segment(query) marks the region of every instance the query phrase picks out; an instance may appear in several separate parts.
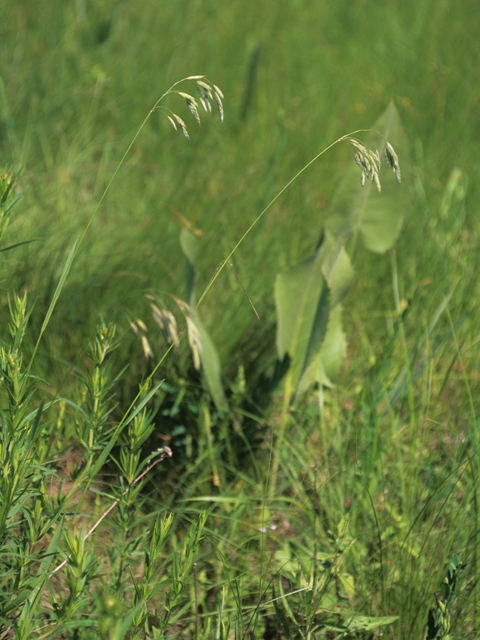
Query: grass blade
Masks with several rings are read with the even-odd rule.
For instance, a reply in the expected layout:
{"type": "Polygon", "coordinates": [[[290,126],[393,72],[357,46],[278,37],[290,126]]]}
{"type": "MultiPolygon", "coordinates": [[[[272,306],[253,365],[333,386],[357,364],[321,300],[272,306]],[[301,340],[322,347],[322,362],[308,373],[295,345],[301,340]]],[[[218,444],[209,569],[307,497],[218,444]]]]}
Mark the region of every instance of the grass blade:
{"type": "Polygon", "coordinates": [[[64,267],[52,300],[49,306],[44,322],[43,322],[39,338],[40,339],[48,324],[62,290],[66,279],[70,270],[73,260],[75,256],[78,244],[78,238],[74,243],[71,250],[64,267]]]}

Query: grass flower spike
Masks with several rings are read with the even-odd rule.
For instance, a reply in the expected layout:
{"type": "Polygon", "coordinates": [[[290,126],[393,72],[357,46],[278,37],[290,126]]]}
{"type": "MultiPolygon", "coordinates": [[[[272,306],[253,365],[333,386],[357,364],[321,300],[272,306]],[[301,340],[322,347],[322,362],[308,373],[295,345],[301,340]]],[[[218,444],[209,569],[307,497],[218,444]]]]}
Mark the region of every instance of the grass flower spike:
{"type": "MultiPolygon", "coordinates": [[[[380,159],[380,154],[378,150],[372,151],[368,149],[358,140],[354,138],[349,139],[356,151],[354,158],[356,163],[362,169],[361,178],[361,187],[365,185],[367,178],[370,182],[375,184],[379,192],[381,192],[381,185],[379,177],[380,168],[381,164],[380,159]]],[[[390,143],[386,141],[385,153],[387,162],[392,168],[399,184],[401,181],[401,177],[398,157],[390,143]]]]}
{"type": "MultiPolygon", "coordinates": [[[[204,76],[189,76],[183,80],[195,81],[199,97],[199,101],[205,113],[212,113],[212,102],[216,103],[221,123],[224,119],[223,99],[224,97],[222,91],[215,85],[206,80],[204,76]]],[[[187,107],[198,125],[201,125],[198,102],[191,94],[181,91],[172,88],[168,93],[176,93],[186,101],[187,107]]],[[[178,130],[178,125],[186,139],[190,138],[186,124],[184,120],[165,106],[158,104],[153,110],[161,109],[165,111],[167,117],[175,130],[178,130]]]]}

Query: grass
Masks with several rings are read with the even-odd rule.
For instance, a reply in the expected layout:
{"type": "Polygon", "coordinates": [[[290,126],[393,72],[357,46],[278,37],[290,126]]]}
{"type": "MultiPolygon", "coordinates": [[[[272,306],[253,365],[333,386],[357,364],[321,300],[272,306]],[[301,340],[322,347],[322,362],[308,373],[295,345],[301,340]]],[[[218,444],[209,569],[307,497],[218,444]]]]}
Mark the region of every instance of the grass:
{"type": "Polygon", "coordinates": [[[2,236],[2,489],[2,605],[0,637],[372,638],[445,637],[448,615],[452,637],[479,638],[478,603],[478,229],[474,208],[479,195],[476,116],[479,50],[475,6],[444,3],[289,3],[240,6],[203,0],[162,7],[146,1],[140,9],[118,1],[51,3],[41,8],[8,0],[0,29],[0,144],[3,165],[21,169],[17,190],[25,189],[2,236]],[[344,168],[353,164],[350,145],[332,148],[280,197],[238,249],[203,301],[198,315],[214,340],[222,363],[228,408],[215,406],[184,336],[178,352],[171,351],[137,402],[138,412],[114,438],[118,425],[129,421],[128,407],[170,345],[151,315],[151,295],[183,319],[170,294],[190,303],[187,275],[193,273],[178,241],[183,227],[198,234],[196,300],[250,224],[290,179],[319,152],[348,131],[370,126],[394,98],[410,143],[410,158],[400,157],[404,190],[410,195],[402,232],[390,254],[368,253],[360,243],[347,247],[357,276],[343,310],[349,353],[333,389],[304,395],[286,411],[282,407],[283,382],[276,386],[274,278],[315,250],[344,168]],[[136,131],[159,96],[181,76],[204,72],[225,94],[225,125],[206,115],[198,129],[182,98],[170,94],[164,104],[188,123],[190,143],[158,112],[150,117],[93,219],[92,215],[136,131]],[[466,564],[444,612],[436,599],[454,554],[466,564]],[[92,220],[53,309],[52,302],[74,241],[92,220]],[[281,420],[284,425],[274,492],[270,473],[281,420]],[[174,452],[138,481],[156,448],[174,452]],[[82,537],[117,499],[116,506],[82,546],[82,537]],[[147,336],[155,358],[145,359],[140,335],[147,336]],[[28,374],[38,336],[51,311],[51,316],[28,374]],[[129,330],[135,318],[145,323],[148,332],[129,330]],[[9,493],[10,479],[18,479],[19,493],[9,493]],[[242,287],[261,316],[258,322],[242,287]],[[69,567],[52,573],[69,556],[69,567]],[[5,246],[33,241],[5,252],[5,246]]]}

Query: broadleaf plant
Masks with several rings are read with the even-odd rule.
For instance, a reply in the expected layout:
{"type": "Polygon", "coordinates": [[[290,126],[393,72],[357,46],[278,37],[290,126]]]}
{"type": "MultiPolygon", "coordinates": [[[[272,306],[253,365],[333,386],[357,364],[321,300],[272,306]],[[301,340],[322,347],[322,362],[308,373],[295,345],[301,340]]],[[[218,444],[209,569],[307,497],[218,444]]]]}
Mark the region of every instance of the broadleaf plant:
{"type": "Polygon", "coordinates": [[[281,361],[287,354],[291,361],[285,379],[282,416],[273,458],[270,493],[274,495],[280,455],[290,403],[317,383],[320,389],[331,386],[346,354],[346,339],[342,327],[342,301],[353,283],[353,271],[347,251],[347,242],[359,233],[367,249],[381,254],[391,248],[397,238],[406,209],[405,197],[394,182],[400,183],[401,177],[398,156],[384,134],[393,135],[401,141],[401,148],[407,148],[396,106],[392,102],[369,132],[367,144],[360,142],[353,134],[342,137],[335,142],[349,141],[355,149],[354,160],[362,171],[358,182],[358,169],[353,165],[347,169],[333,202],[334,213],[327,220],[319,247],[312,257],[277,276],[275,288],[275,298],[277,314],[277,351],[281,361]],[[394,177],[388,174],[383,193],[379,175],[381,162],[380,150],[371,151],[375,137],[380,137],[388,165],[393,169],[394,177]]]}
{"type": "Polygon", "coordinates": [[[355,160],[362,170],[360,183],[358,179],[358,169],[353,165],[348,168],[333,201],[334,212],[327,220],[320,245],[312,257],[277,276],[275,291],[277,315],[277,346],[279,359],[283,359],[287,353],[291,363],[287,384],[289,400],[308,390],[314,382],[330,387],[345,355],[346,341],[342,328],[341,303],[353,283],[353,269],[347,251],[347,243],[356,233],[360,234],[366,247],[372,251],[381,253],[392,247],[398,235],[406,206],[403,190],[394,189],[400,178],[398,155],[383,135],[392,133],[402,140],[402,147],[406,147],[398,113],[392,102],[376,123],[367,143],[362,145],[356,138],[347,137],[355,149],[355,160]],[[394,170],[395,176],[387,175],[387,179],[380,184],[380,152],[368,150],[379,131],[388,163],[394,170]]]}
{"type": "Polygon", "coordinates": [[[316,252],[312,257],[277,276],[275,287],[275,296],[278,322],[277,327],[277,343],[278,355],[281,361],[287,354],[291,358],[290,375],[292,388],[301,392],[310,387],[312,383],[318,382],[326,386],[331,386],[329,375],[335,374],[343,357],[345,346],[345,340],[341,326],[341,310],[340,303],[349,290],[353,280],[353,271],[347,254],[342,243],[336,242],[328,232],[324,236],[316,252]],[[324,349],[326,337],[328,337],[328,347],[324,349]]]}

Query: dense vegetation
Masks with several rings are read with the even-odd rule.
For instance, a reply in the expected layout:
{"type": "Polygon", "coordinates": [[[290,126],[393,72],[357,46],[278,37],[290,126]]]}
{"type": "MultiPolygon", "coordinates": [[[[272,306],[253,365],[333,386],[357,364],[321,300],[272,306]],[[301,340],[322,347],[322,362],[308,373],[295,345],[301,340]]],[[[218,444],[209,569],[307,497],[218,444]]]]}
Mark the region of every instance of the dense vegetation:
{"type": "Polygon", "coordinates": [[[377,638],[479,638],[479,315],[478,145],[480,18],[474,2],[303,0],[255,3],[218,3],[213,0],[132,3],[125,0],[5,1],[0,22],[0,426],[0,638],[377,638]]]}

